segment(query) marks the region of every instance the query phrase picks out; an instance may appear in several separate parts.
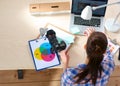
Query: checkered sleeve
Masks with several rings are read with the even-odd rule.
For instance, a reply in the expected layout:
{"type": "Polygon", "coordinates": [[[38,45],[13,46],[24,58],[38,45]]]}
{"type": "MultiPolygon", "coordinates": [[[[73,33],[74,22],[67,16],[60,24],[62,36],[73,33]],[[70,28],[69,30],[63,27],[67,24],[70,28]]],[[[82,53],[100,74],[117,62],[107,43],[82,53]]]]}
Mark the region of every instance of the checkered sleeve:
{"type": "MultiPolygon", "coordinates": [[[[77,67],[73,68],[67,68],[63,73],[61,79],[61,86],[73,86],[73,85],[75,81],[73,78],[75,77],[73,76],[76,76],[79,72],[79,71],[87,65],[83,64],[79,64],[77,67]]],[[[80,85],[76,85],[74,86],[78,86],[80,85]]]]}
{"type": "Polygon", "coordinates": [[[105,56],[103,61],[102,64],[105,75],[109,75],[110,76],[114,69],[115,65],[113,57],[109,51],[106,56],[105,56]]]}
{"type": "Polygon", "coordinates": [[[61,84],[65,84],[60,86],[66,86],[74,83],[73,77],[79,72],[75,69],[77,68],[67,68],[62,75],[62,77],[61,84]]]}

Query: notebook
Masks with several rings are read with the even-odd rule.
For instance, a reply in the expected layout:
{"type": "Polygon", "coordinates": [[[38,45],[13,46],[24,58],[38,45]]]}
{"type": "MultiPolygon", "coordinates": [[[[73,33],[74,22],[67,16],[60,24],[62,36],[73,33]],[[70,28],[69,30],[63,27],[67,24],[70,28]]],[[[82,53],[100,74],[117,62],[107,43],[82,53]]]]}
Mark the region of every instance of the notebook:
{"type": "Polygon", "coordinates": [[[84,35],[84,32],[86,28],[90,26],[95,27],[95,30],[98,31],[104,32],[104,18],[106,10],[106,7],[101,8],[93,11],[92,19],[90,20],[83,20],[80,16],[83,9],[88,5],[94,7],[92,6],[97,6],[105,4],[107,4],[108,0],[72,0],[71,12],[70,25],[70,32],[75,33],[73,34],[77,34],[84,35]]]}

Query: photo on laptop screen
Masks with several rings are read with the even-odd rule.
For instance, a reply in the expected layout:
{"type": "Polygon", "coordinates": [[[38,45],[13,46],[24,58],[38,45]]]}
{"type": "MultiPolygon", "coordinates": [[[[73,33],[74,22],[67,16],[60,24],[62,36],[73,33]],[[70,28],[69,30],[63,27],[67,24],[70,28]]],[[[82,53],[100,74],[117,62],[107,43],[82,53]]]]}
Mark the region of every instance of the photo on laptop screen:
{"type": "Polygon", "coordinates": [[[80,16],[82,11],[85,7],[89,5],[89,6],[93,7],[102,5],[107,4],[108,0],[72,0],[71,16],[70,21],[70,32],[75,33],[73,34],[77,34],[84,35],[84,32],[86,28],[90,26],[95,27],[95,30],[98,31],[104,32],[104,18],[106,10],[106,7],[105,7],[98,9],[94,10],[92,16],[93,16],[91,20],[83,20],[80,16]]]}

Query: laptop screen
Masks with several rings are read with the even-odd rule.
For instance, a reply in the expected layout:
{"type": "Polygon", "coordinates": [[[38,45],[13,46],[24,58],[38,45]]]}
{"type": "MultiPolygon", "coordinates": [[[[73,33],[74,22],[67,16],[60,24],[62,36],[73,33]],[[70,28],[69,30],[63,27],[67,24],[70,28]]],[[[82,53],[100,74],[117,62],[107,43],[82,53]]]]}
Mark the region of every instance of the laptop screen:
{"type": "MultiPolygon", "coordinates": [[[[108,0],[72,0],[72,6],[71,13],[78,15],[81,15],[82,10],[88,5],[93,7],[94,6],[99,6],[105,4],[107,4],[108,0]]],[[[97,17],[104,16],[105,15],[106,7],[102,7],[104,8],[97,9],[93,11],[93,16],[99,16],[97,17]]]]}

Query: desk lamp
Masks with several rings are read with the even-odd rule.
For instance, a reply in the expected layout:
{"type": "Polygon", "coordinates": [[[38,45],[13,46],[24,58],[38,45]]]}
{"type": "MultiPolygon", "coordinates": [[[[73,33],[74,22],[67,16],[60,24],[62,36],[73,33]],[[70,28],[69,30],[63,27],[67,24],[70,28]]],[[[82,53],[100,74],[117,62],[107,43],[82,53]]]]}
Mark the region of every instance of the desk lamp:
{"type": "MultiPolygon", "coordinates": [[[[117,2],[108,4],[106,4],[94,7],[88,6],[86,6],[83,10],[81,14],[81,18],[83,18],[85,20],[91,20],[92,16],[92,10],[96,10],[100,8],[101,8],[112,5],[116,4],[120,4],[120,1],[117,2]]],[[[120,25],[117,21],[118,18],[120,14],[120,12],[119,12],[115,19],[110,19],[106,20],[105,24],[105,28],[109,31],[113,32],[117,32],[120,28],[120,25]]]]}

